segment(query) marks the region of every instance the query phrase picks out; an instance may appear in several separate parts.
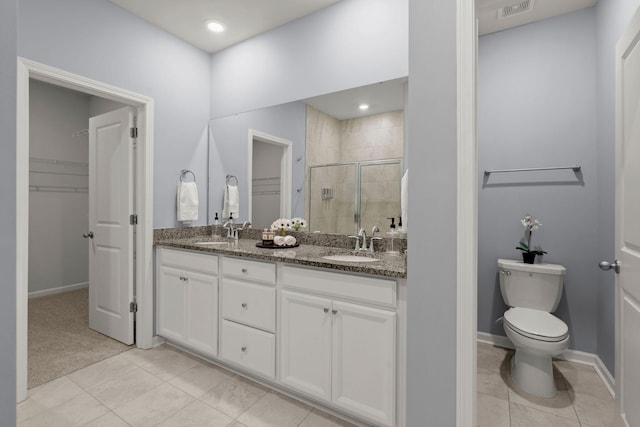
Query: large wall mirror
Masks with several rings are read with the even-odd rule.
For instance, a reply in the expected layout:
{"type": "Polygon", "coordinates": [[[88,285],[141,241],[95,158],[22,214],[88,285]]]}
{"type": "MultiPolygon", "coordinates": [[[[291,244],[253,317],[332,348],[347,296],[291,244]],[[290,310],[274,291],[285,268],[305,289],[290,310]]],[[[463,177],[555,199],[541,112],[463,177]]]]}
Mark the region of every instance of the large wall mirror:
{"type": "Polygon", "coordinates": [[[255,228],[267,228],[277,218],[301,217],[308,221],[307,231],[352,234],[362,227],[368,231],[376,224],[383,231],[389,226],[387,218],[400,216],[400,183],[404,170],[405,125],[404,111],[407,78],[402,78],[216,119],[210,120],[209,175],[209,224],[215,212],[222,213],[226,185],[237,185],[239,197],[238,213],[233,215],[236,221],[250,220],[255,228]]]}

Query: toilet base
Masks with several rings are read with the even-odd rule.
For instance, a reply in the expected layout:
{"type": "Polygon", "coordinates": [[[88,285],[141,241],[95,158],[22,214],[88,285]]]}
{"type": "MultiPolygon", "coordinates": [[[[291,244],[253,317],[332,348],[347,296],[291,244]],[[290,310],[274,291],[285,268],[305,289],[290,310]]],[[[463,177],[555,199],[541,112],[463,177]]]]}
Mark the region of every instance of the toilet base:
{"type": "Polygon", "coordinates": [[[550,398],[555,396],[557,392],[553,376],[552,356],[548,355],[543,355],[537,352],[533,353],[527,351],[521,348],[517,348],[514,356],[511,362],[511,374],[514,381],[521,389],[533,395],[546,398],[550,398]]]}

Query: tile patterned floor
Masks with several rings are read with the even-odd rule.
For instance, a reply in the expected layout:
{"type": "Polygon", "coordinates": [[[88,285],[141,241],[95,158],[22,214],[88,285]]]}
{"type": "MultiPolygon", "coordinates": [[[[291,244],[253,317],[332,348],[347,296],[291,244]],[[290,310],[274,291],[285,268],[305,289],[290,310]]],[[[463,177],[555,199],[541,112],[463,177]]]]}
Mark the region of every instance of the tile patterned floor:
{"type": "Polygon", "coordinates": [[[353,425],[208,363],[165,345],[150,350],[131,350],[30,390],[28,399],[17,406],[18,427],[33,427],[37,426],[68,427],[80,426],[103,427],[140,426],[187,427],[348,427],[353,425]]]}
{"type": "Polygon", "coordinates": [[[548,427],[624,427],[625,425],[619,414],[618,408],[605,385],[592,366],[558,360],[554,361],[554,375],[558,393],[554,398],[546,399],[532,396],[521,390],[512,381],[510,375],[510,365],[513,351],[478,342],[478,426],[485,427],[548,427]]]}
{"type": "MultiPolygon", "coordinates": [[[[168,346],[161,346],[152,350],[131,350],[30,390],[28,400],[18,405],[18,427],[44,426],[67,427],[81,426],[106,427],[134,426],[193,427],[343,427],[352,425],[220,368],[197,359],[168,346]]],[[[549,427],[624,427],[616,405],[604,384],[591,366],[562,361],[554,361],[558,395],[551,399],[541,399],[526,394],[511,382],[509,371],[513,351],[478,343],[478,427],[549,427]]]]}

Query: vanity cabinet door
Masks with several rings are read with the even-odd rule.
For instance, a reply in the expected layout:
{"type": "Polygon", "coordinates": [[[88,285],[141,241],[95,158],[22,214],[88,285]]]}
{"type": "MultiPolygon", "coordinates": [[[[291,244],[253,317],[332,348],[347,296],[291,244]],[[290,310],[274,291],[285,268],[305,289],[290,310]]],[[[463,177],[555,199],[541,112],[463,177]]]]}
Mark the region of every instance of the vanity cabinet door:
{"type": "MultiPolygon", "coordinates": [[[[157,329],[159,335],[169,340],[192,349],[204,355],[217,356],[218,304],[218,276],[207,272],[203,268],[199,271],[194,271],[191,266],[196,260],[190,257],[195,256],[201,262],[203,255],[161,248],[157,251],[158,261],[158,267],[156,279],[157,297],[157,329]]],[[[217,256],[208,256],[205,261],[217,264],[217,256]]]]}
{"type": "Polygon", "coordinates": [[[157,281],[158,315],[157,325],[158,329],[158,334],[168,339],[180,342],[186,341],[186,319],[185,314],[187,310],[186,303],[186,285],[184,274],[179,270],[161,265],[158,269],[157,281]]]}
{"type": "Polygon", "coordinates": [[[217,355],[218,308],[218,278],[215,276],[193,272],[186,273],[187,310],[186,314],[187,332],[187,344],[193,349],[205,354],[213,355],[217,355]]]}
{"type": "Polygon", "coordinates": [[[332,375],[332,401],[337,406],[387,426],[393,425],[395,419],[396,345],[396,313],[360,305],[333,301],[333,352],[332,375]]]}
{"type": "Polygon", "coordinates": [[[326,401],[331,401],[332,317],[332,301],[328,299],[286,291],[282,291],[281,296],[280,361],[280,379],[282,383],[307,394],[326,401]]]}

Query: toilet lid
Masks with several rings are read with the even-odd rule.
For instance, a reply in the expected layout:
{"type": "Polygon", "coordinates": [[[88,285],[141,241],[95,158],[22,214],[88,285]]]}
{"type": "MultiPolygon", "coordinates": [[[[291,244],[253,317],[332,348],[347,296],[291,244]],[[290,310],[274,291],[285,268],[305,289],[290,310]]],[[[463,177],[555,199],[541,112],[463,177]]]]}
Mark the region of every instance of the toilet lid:
{"type": "Polygon", "coordinates": [[[504,318],[505,323],[517,332],[525,336],[535,339],[545,341],[560,341],[564,339],[568,336],[568,327],[563,321],[549,313],[544,311],[519,307],[515,307],[505,311],[504,318]]]}

